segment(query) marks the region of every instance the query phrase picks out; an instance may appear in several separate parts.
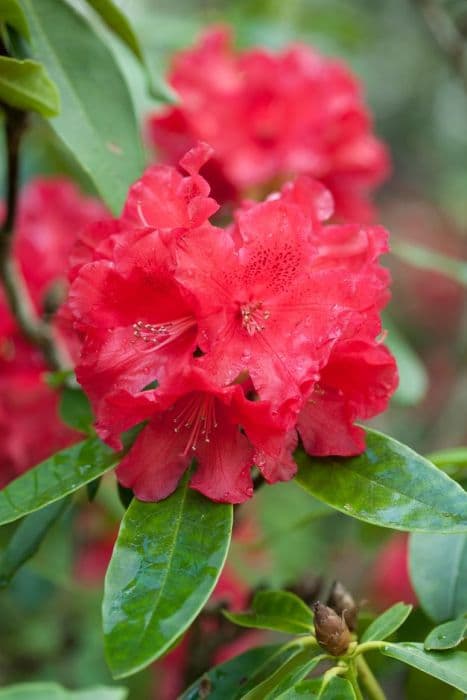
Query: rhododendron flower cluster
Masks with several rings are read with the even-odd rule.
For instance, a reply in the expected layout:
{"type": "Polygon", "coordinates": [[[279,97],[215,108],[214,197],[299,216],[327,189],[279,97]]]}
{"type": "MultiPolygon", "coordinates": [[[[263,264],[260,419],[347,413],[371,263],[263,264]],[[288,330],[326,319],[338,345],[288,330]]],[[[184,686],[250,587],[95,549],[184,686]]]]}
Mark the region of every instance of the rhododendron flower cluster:
{"type": "MultiPolygon", "coordinates": [[[[11,480],[49,455],[73,441],[77,435],[59,420],[57,411],[58,395],[44,383],[43,376],[47,368],[40,351],[23,338],[0,290],[0,427],[2,435],[0,446],[0,485],[4,486],[11,480]]],[[[26,186],[20,197],[14,237],[13,258],[21,271],[31,299],[38,313],[43,314],[47,297],[56,287],[65,285],[67,260],[75,238],[88,223],[105,216],[105,209],[95,199],[82,197],[71,183],[61,180],[34,180],[26,186]]]]}
{"type": "Polygon", "coordinates": [[[160,155],[173,165],[198,140],[207,141],[215,150],[215,158],[202,169],[219,202],[238,200],[239,196],[267,193],[292,176],[307,174],[321,180],[333,194],[336,215],[342,219],[368,223],[373,215],[370,197],[372,190],[385,179],[389,170],[389,158],[386,148],[373,134],[371,116],[365,104],[358,81],[343,63],[323,56],[308,46],[296,44],[275,54],[261,47],[234,53],[229,32],[226,28],[212,28],[203,35],[196,46],[177,55],[168,79],[180,98],[180,103],[152,114],[148,123],[149,137],[160,155]]]}
{"type": "Polygon", "coordinates": [[[381,227],[324,224],[332,212],[332,198],[324,187],[304,175],[262,203],[246,202],[236,213],[234,223],[225,229],[214,226],[208,219],[218,209],[199,170],[213,151],[200,143],[179,162],[185,174],[168,165],[151,167],[130,190],[121,218],[89,227],[73,254],[68,310],[83,341],[77,376],[93,403],[98,434],[114,448],[121,448],[120,433],[144,421],[144,426],[117,470],[119,481],[143,500],[161,500],[175,489],[183,473],[195,463],[190,485],[210,498],[222,502],[242,502],[253,494],[251,470],[255,465],[269,482],[291,479],[296,469],[292,456],[299,433],[309,454],[353,455],[364,449],[363,431],[353,423],[383,410],[397,382],[394,360],[380,341],[380,310],[387,300],[388,273],[379,265],[378,256],[387,249],[387,234],[381,227]]]}

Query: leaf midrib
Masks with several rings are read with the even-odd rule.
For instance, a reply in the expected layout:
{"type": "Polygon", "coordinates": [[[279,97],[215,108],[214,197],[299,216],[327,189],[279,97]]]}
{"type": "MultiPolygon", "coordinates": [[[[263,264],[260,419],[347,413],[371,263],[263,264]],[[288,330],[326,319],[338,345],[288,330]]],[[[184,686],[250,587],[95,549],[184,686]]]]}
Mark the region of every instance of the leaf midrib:
{"type": "MultiPolygon", "coordinates": [[[[342,467],[372,484],[374,484],[390,494],[398,494],[411,501],[415,501],[435,514],[445,520],[450,519],[456,521],[452,524],[464,524],[467,531],[467,523],[463,522],[462,515],[451,513],[447,514],[437,510],[430,504],[413,495],[409,495],[404,491],[391,488],[382,482],[365,474],[348,464],[346,464],[342,467]]],[[[332,501],[328,501],[337,509],[350,516],[357,517],[354,511],[347,511],[343,506],[334,504],[332,501]]],[[[405,529],[398,523],[388,521],[396,529],[405,529]]],[[[299,476],[297,481],[306,487],[306,481],[299,476]]],[[[364,518],[373,522],[378,522],[376,518],[371,518],[367,516],[364,518]]],[[[424,528],[418,531],[425,532],[424,528]]],[[[429,461],[427,466],[431,467],[429,461]]],[[[314,468],[311,463],[311,468],[314,468]]]]}
{"type": "MultiPolygon", "coordinates": [[[[162,580],[162,583],[155,597],[154,603],[151,614],[147,616],[147,620],[143,626],[142,631],[138,638],[140,645],[144,639],[145,639],[149,625],[152,623],[155,613],[159,605],[160,600],[166,586],[169,575],[171,571],[174,554],[176,549],[175,545],[177,541],[183,519],[182,514],[185,504],[188,491],[188,484],[186,483],[184,487],[184,491],[181,499],[180,500],[180,506],[172,540],[172,548],[169,556],[167,568],[162,580]]],[[[171,640],[167,641],[169,645],[171,640]]]]}
{"type": "MultiPolygon", "coordinates": [[[[104,152],[108,158],[108,153],[102,143],[98,130],[81,100],[81,99],[73,84],[69,79],[65,68],[54,48],[43,29],[39,18],[32,8],[33,6],[30,0],[23,0],[28,6],[31,13],[34,17],[34,22],[38,33],[41,37],[45,45],[46,49],[52,57],[63,80],[73,96],[73,101],[77,106],[79,112],[83,115],[88,131],[90,131],[93,137],[93,141],[98,145],[98,150],[104,152]]],[[[81,161],[80,166],[89,174],[106,203],[110,206],[105,193],[102,189],[100,183],[99,178],[95,178],[91,169],[81,161]]],[[[112,172],[112,177],[115,178],[126,191],[127,185],[118,173],[112,172]]],[[[69,7],[71,12],[76,12],[73,8],[69,7]]],[[[109,169],[105,168],[106,172],[109,169]]]]}

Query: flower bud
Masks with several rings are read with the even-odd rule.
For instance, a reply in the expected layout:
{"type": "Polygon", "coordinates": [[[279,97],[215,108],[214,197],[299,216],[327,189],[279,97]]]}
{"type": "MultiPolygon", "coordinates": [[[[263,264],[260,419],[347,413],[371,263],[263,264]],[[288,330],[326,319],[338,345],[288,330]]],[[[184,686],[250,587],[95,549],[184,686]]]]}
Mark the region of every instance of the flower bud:
{"type": "Polygon", "coordinates": [[[357,622],[358,608],[351,594],[339,581],[335,581],[332,586],[327,602],[327,605],[333,609],[337,614],[343,617],[350,631],[355,631],[357,627],[357,622]]]}
{"type": "Polygon", "coordinates": [[[351,641],[351,636],[344,618],[340,616],[332,609],[319,602],[313,604],[315,633],[317,640],[321,647],[334,656],[342,656],[347,650],[351,641]]]}

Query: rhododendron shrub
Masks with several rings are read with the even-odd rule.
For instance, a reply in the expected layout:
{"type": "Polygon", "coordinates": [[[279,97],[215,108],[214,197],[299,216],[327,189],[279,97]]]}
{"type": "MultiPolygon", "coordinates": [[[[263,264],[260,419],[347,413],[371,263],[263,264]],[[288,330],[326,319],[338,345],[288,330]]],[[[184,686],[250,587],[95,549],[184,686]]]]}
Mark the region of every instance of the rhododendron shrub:
{"type": "Polygon", "coordinates": [[[322,186],[304,176],[261,203],[246,202],[229,228],[216,227],[208,220],[217,207],[199,170],[212,151],[201,143],[180,160],[185,175],[170,166],[152,166],[131,189],[120,220],[100,225],[100,233],[107,226],[108,237],[99,238],[80,268],[74,267],[68,307],[83,342],[76,376],[94,403],[97,433],[114,448],[121,449],[120,433],[142,421],[148,421],[118,469],[118,479],[142,500],[158,500],[172,494],[183,472],[196,460],[191,486],[216,501],[239,503],[253,495],[252,466],[256,466],[271,483],[292,478],[296,470],[292,457],[297,428],[310,455],[356,455],[364,449],[363,429],[353,426],[356,418],[367,418],[383,411],[398,381],[394,359],[381,343],[380,310],[388,300],[388,275],[379,262],[379,255],[387,250],[387,233],[379,227],[325,223],[332,214],[332,198],[322,186]]]}
{"type": "MultiPolygon", "coordinates": [[[[45,383],[44,378],[47,368],[40,350],[22,336],[0,289],[0,422],[2,437],[0,444],[0,482],[2,487],[18,475],[78,438],[78,435],[61,422],[58,416],[58,394],[45,383]]],[[[68,258],[74,242],[84,227],[105,215],[105,208],[95,199],[82,196],[73,183],[60,179],[36,179],[26,186],[20,196],[13,250],[13,259],[22,272],[31,299],[40,314],[55,295],[59,303],[66,293],[68,258]]],[[[74,352],[76,343],[70,335],[66,336],[60,324],[56,324],[57,340],[74,352]]]]}
{"type": "MultiPolygon", "coordinates": [[[[460,118],[443,125],[456,85],[419,102],[419,97],[443,70],[432,70],[411,90],[410,71],[419,44],[393,31],[390,62],[378,27],[367,28],[366,13],[384,25],[390,15],[366,2],[335,19],[332,7],[281,6],[279,27],[274,3],[210,8],[210,16],[236,14],[239,43],[256,36],[278,50],[255,46],[234,50],[229,28],[207,28],[193,48],[182,48],[192,42],[191,0],[170,29],[162,12],[144,11],[144,46],[131,25],[142,0],[126,4],[85,0],[0,1],[0,115],[2,152],[0,238],[0,631],[2,698],[64,697],[255,700],[296,697],[389,700],[394,696],[453,699],[467,694],[466,613],[467,496],[464,489],[467,448],[440,449],[463,441],[463,344],[457,300],[466,278],[462,261],[424,249],[428,225],[415,218],[417,247],[405,242],[403,228],[390,235],[394,196],[389,191],[383,215],[373,206],[376,189],[389,174],[389,151],[376,135],[363,87],[344,61],[322,54],[307,42],[311,26],[316,45],[352,44],[370,77],[371,100],[392,143],[402,133],[393,161],[403,169],[404,188],[422,192],[425,170],[434,191],[442,178],[438,144],[451,140],[461,150],[460,118]],[[439,297],[439,275],[455,280],[455,311],[446,324],[411,317],[406,340],[397,323],[439,297]],[[390,269],[400,278],[394,254],[419,271],[416,284],[400,284],[399,308],[390,311],[390,269]],[[410,344],[423,336],[423,358],[440,358],[445,382],[432,370],[426,408],[418,406],[428,374],[410,344]],[[168,75],[172,90],[153,72],[161,36],[165,47],[177,46],[168,75]],[[434,354],[430,326],[451,354],[434,354]],[[411,47],[411,61],[400,60],[398,49],[404,42],[411,47]],[[413,148],[414,115],[424,112],[413,148]],[[396,661],[378,660],[376,676],[369,666],[377,653],[396,661]],[[431,123],[428,105],[444,105],[431,123]],[[372,92],[387,81],[388,95],[372,92]],[[302,23],[284,22],[290,12],[302,23]],[[81,195],[74,181],[93,194],[81,195]]],[[[463,31],[447,23],[440,45],[455,53],[458,71],[463,31]]],[[[456,200],[453,172],[438,193],[440,201],[456,200]]],[[[433,28],[442,3],[423,8],[433,28]]],[[[436,51],[427,64],[436,68],[436,51]]]]}
{"type": "Polygon", "coordinates": [[[386,148],[373,133],[372,120],[357,79],[343,63],[324,56],[309,46],[294,44],[274,53],[259,47],[238,52],[233,49],[228,28],[214,27],[204,33],[195,46],[176,54],[168,78],[181,101],[174,106],[166,107],[152,114],[148,122],[149,138],[163,158],[174,164],[198,140],[206,140],[215,150],[215,157],[202,169],[219,202],[237,200],[248,193],[270,192],[277,184],[301,173],[320,179],[332,193],[336,204],[336,216],[365,223],[373,217],[371,193],[388,175],[389,159],[386,148]]]}

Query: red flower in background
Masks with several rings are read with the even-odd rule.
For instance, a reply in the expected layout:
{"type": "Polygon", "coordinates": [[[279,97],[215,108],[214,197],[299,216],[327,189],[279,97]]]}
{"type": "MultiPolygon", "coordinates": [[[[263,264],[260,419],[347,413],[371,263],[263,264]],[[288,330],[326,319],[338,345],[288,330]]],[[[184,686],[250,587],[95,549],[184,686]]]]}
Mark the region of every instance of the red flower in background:
{"type": "MultiPolygon", "coordinates": [[[[39,350],[23,339],[0,291],[0,426],[2,434],[0,449],[0,486],[4,485],[29,468],[76,439],[76,434],[58,419],[58,395],[44,383],[42,377],[47,368],[39,350]]],[[[66,280],[65,274],[69,253],[76,238],[86,224],[105,215],[105,210],[96,200],[82,196],[72,183],[61,180],[35,180],[26,186],[20,196],[13,250],[14,258],[22,273],[32,300],[38,312],[43,313],[46,296],[55,287],[64,287],[66,280]]]]}
{"type": "Polygon", "coordinates": [[[371,598],[376,604],[379,609],[384,610],[400,601],[411,604],[417,605],[418,602],[410,581],[408,563],[408,538],[406,534],[399,533],[391,537],[381,549],[373,566],[370,589],[371,598]]]}
{"type": "Polygon", "coordinates": [[[248,202],[237,212],[234,224],[225,229],[213,226],[206,218],[216,210],[206,182],[198,173],[210,151],[201,143],[182,158],[180,166],[188,176],[168,166],[150,168],[131,189],[120,221],[91,226],[79,243],[72,259],[72,282],[67,309],[83,342],[76,375],[95,406],[97,433],[113,447],[120,448],[120,433],[142,421],[147,423],[117,470],[119,480],[144,501],[168,497],[194,458],[197,464],[190,485],[214,500],[240,503],[252,495],[251,468],[256,464],[269,482],[292,478],[295,467],[291,458],[297,425],[310,454],[353,454],[364,449],[362,433],[352,422],[383,410],[397,382],[394,360],[376,339],[382,330],[379,313],[387,300],[388,273],[379,265],[379,255],[387,249],[387,233],[379,227],[324,224],[332,212],[332,196],[319,184],[304,175],[261,204],[248,202]],[[326,423],[331,423],[332,431],[326,436],[326,423]]]}
{"type": "Polygon", "coordinates": [[[199,140],[209,143],[215,151],[215,158],[203,168],[203,174],[210,183],[217,201],[236,201],[249,193],[267,193],[286,180],[305,172],[322,181],[332,193],[336,204],[336,215],[342,219],[366,222],[372,219],[371,193],[389,174],[389,158],[386,148],[373,134],[371,117],[363,99],[359,83],[343,63],[323,56],[309,46],[293,45],[276,54],[259,47],[235,54],[232,48],[229,30],[222,28],[213,28],[204,34],[196,46],[175,56],[168,80],[180,96],[180,104],[152,114],[148,123],[149,137],[163,159],[175,164],[185,151],[199,140]]]}

